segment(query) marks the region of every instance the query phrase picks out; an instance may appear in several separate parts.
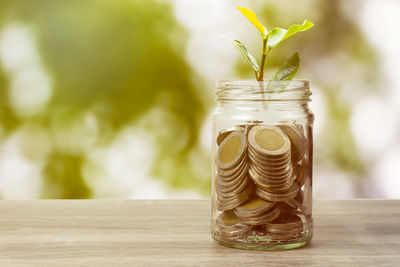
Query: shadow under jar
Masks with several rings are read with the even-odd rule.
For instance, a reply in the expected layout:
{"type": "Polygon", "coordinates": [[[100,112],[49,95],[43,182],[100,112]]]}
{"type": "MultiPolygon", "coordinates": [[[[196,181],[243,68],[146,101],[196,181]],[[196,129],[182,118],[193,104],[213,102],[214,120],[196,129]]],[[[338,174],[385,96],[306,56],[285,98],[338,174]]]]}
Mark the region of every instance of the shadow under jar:
{"type": "Polygon", "coordinates": [[[219,243],[226,246],[254,250],[275,250],[297,248],[305,245],[311,241],[313,230],[312,207],[312,172],[313,142],[312,131],[314,116],[308,106],[311,94],[308,81],[303,80],[283,81],[254,81],[241,80],[237,81],[221,81],[217,83],[216,97],[217,107],[212,116],[213,139],[212,162],[212,207],[211,230],[212,237],[219,243]]]}

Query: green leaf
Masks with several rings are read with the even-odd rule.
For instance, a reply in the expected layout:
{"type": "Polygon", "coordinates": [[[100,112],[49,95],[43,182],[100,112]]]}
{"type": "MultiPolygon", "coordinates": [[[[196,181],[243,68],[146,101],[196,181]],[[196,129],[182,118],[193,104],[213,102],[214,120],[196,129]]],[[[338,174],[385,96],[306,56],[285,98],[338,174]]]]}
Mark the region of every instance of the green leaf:
{"type": "Polygon", "coordinates": [[[298,52],[295,52],[278,70],[273,76],[270,80],[279,81],[289,81],[293,79],[298,70],[300,61],[298,52]]]}
{"type": "Polygon", "coordinates": [[[233,40],[227,36],[221,35],[224,38],[232,42],[232,43],[243,56],[246,60],[256,72],[259,70],[259,67],[254,57],[249,53],[245,47],[241,42],[237,40],[233,40]]]}
{"type": "Polygon", "coordinates": [[[282,39],[285,34],[286,34],[287,30],[280,28],[273,28],[268,34],[268,36],[267,47],[274,48],[282,39]]]}
{"type": "Polygon", "coordinates": [[[299,32],[305,31],[313,27],[313,23],[306,19],[301,25],[297,24],[291,25],[288,29],[276,28],[272,29],[268,34],[268,37],[267,46],[271,48],[276,47],[279,43],[293,35],[299,32]]]}
{"type": "Polygon", "coordinates": [[[266,39],[268,32],[265,26],[259,22],[259,21],[256,15],[253,11],[249,9],[244,7],[236,6],[239,11],[258,29],[262,35],[263,39],[266,39]]]}

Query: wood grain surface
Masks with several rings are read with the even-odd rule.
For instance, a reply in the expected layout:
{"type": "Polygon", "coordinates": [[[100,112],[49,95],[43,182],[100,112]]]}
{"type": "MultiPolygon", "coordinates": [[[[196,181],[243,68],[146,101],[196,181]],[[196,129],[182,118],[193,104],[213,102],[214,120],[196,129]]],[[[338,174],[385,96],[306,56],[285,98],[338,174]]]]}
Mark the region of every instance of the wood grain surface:
{"type": "Polygon", "coordinates": [[[315,225],[314,238],[311,244],[303,248],[286,251],[246,251],[222,247],[212,240],[209,233],[210,201],[204,200],[156,200],[152,201],[138,200],[59,200],[9,201],[1,200],[0,205],[0,266],[172,266],[325,266],[400,266],[400,200],[384,200],[314,201],[314,217],[315,225]]]}

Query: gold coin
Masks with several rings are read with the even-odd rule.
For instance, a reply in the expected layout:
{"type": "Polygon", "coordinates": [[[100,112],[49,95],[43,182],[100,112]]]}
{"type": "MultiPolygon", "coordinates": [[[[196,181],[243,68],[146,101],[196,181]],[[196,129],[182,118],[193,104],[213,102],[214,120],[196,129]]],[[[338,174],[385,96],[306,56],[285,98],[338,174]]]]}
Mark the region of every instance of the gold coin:
{"type": "Polygon", "coordinates": [[[234,210],[234,212],[237,216],[244,217],[256,217],[264,213],[274,207],[275,203],[267,201],[263,199],[256,196],[254,196],[249,200],[242,205],[238,207],[234,210]]]}
{"type": "Polygon", "coordinates": [[[227,210],[231,210],[239,206],[248,200],[249,196],[252,191],[252,186],[253,185],[249,184],[248,185],[243,191],[238,194],[231,197],[224,197],[222,196],[217,194],[216,202],[217,206],[217,209],[223,211],[227,210]]]}
{"type": "Polygon", "coordinates": [[[237,125],[230,128],[223,130],[219,132],[216,139],[217,145],[220,145],[225,138],[230,134],[235,131],[244,131],[244,127],[240,125],[237,125]]]}
{"type": "Polygon", "coordinates": [[[279,202],[286,201],[286,200],[294,198],[297,194],[299,189],[299,186],[295,183],[293,183],[291,187],[287,192],[283,193],[282,192],[278,193],[272,193],[265,190],[259,187],[256,188],[255,193],[260,197],[266,200],[274,202],[279,202]]]}
{"type": "Polygon", "coordinates": [[[248,149],[249,155],[250,153],[252,157],[264,163],[267,163],[273,165],[279,165],[279,163],[281,163],[285,161],[287,161],[291,158],[291,154],[290,150],[289,150],[283,154],[279,155],[267,155],[263,154],[255,148],[249,143],[248,149]]]}
{"type": "Polygon", "coordinates": [[[235,188],[245,180],[246,180],[247,173],[244,173],[243,177],[242,177],[239,179],[235,179],[231,181],[226,182],[219,178],[221,177],[217,176],[216,183],[214,183],[220,187],[218,188],[227,188],[227,190],[221,190],[226,192],[233,189],[234,188],[235,188]]]}
{"type": "Polygon", "coordinates": [[[251,150],[248,150],[248,157],[249,161],[253,163],[258,166],[262,166],[265,169],[277,169],[284,168],[289,164],[291,163],[290,156],[290,155],[287,157],[279,161],[270,161],[260,157],[259,156],[254,154],[251,150]]]}
{"type": "Polygon", "coordinates": [[[230,176],[225,176],[219,174],[219,172],[216,176],[217,179],[222,182],[231,184],[235,182],[235,181],[242,180],[247,174],[247,172],[250,166],[251,165],[247,164],[243,166],[242,169],[238,170],[238,172],[230,176]]]}
{"type": "Polygon", "coordinates": [[[307,151],[308,149],[308,142],[305,136],[304,135],[304,130],[302,126],[298,124],[291,124],[287,125],[280,125],[279,127],[286,133],[289,138],[291,142],[292,160],[296,164],[303,156],[307,151]]]}
{"type": "Polygon", "coordinates": [[[254,160],[250,154],[248,154],[249,159],[249,163],[253,166],[258,170],[268,175],[269,174],[272,176],[277,176],[276,174],[280,173],[284,173],[285,171],[289,171],[289,168],[292,168],[291,162],[290,160],[282,164],[276,165],[267,165],[267,163],[259,161],[260,160],[255,159],[254,160]]]}
{"type": "Polygon", "coordinates": [[[263,176],[272,180],[275,179],[277,180],[282,179],[286,179],[291,176],[293,175],[293,169],[291,164],[289,164],[283,168],[267,170],[262,168],[263,167],[255,164],[250,164],[250,168],[251,168],[259,174],[263,176]]]}
{"type": "Polygon", "coordinates": [[[274,181],[275,182],[271,182],[270,180],[265,179],[257,174],[255,173],[250,169],[249,171],[249,175],[252,180],[253,180],[255,184],[262,188],[262,189],[270,191],[270,190],[281,191],[285,191],[290,188],[293,182],[291,179],[287,180],[280,181],[279,183],[274,181]]]}
{"type": "Polygon", "coordinates": [[[245,133],[236,131],[229,134],[222,142],[218,149],[216,159],[216,164],[218,168],[225,170],[230,169],[236,165],[242,160],[246,153],[245,153],[247,145],[246,140],[245,133]]]}
{"type": "Polygon", "coordinates": [[[287,191],[291,188],[292,184],[293,183],[288,182],[288,183],[282,186],[278,187],[268,186],[260,184],[257,186],[259,186],[261,190],[271,193],[276,194],[280,194],[287,193],[287,191]]]}
{"type": "Polygon", "coordinates": [[[216,221],[218,225],[223,226],[232,226],[237,224],[241,222],[240,221],[235,214],[231,211],[225,211],[219,215],[216,221]]]}
{"type": "Polygon", "coordinates": [[[263,164],[261,164],[257,162],[252,161],[250,162],[258,168],[256,169],[258,169],[266,173],[270,173],[271,175],[276,174],[282,172],[289,171],[289,168],[292,168],[292,165],[290,161],[289,160],[286,164],[282,164],[278,166],[274,166],[263,164]]]}
{"type": "Polygon", "coordinates": [[[264,189],[273,192],[280,192],[285,191],[289,189],[293,183],[294,180],[293,179],[289,177],[289,179],[276,181],[272,181],[256,175],[255,176],[250,175],[250,176],[255,183],[264,189]]]}
{"type": "Polygon", "coordinates": [[[251,168],[249,170],[248,169],[249,175],[254,182],[259,185],[272,186],[279,187],[284,185],[288,183],[287,179],[285,179],[274,181],[269,180],[259,174],[251,168]]]}
{"type": "Polygon", "coordinates": [[[218,233],[220,236],[227,237],[238,237],[244,234],[253,228],[252,227],[241,223],[239,219],[236,217],[232,211],[224,211],[224,212],[220,214],[216,220],[216,224],[218,233]]]}
{"type": "Polygon", "coordinates": [[[216,177],[216,180],[223,186],[233,186],[243,180],[246,175],[247,175],[248,171],[249,165],[247,165],[239,172],[235,174],[230,177],[225,177],[218,174],[216,177]]]}
{"type": "Polygon", "coordinates": [[[249,178],[245,178],[242,182],[239,183],[233,187],[224,187],[220,185],[217,182],[216,187],[216,191],[219,196],[224,197],[231,197],[237,195],[244,190],[250,179],[249,178]]]}
{"type": "Polygon", "coordinates": [[[267,157],[275,158],[279,158],[286,154],[290,151],[290,140],[286,134],[279,128],[274,126],[254,126],[250,131],[248,136],[248,140],[250,145],[257,153],[267,157]]]}
{"type": "Polygon", "coordinates": [[[278,168],[268,167],[258,164],[253,161],[250,161],[250,167],[254,170],[263,175],[273,177],[281,177],[290,172],[293,172],[292,168],[293,169],[291,164],[282,165],[282,166],[278,168]]]}
{"type": "Polygon", "coordinates": [[[252,165],[251,164],[248,173],[249,171],[249,174],[254,181],[258,181],[264,184],[272,186],[276,186],[283,185],[289,182],[291,183],[293,179],[292,172],[291,170],[288,174],[287,174],[280,176],[282,177],[268,176],[266,175],[261,172],[252,165]]]}
{"type": "Polygon", "coordinates": [[[289,181],[284,184],[274,185],[270,185],[266,183],[264,182],[266,181],[260,181],[253,178],[252,179],[260,190],[276,194],[281,193],[285,193],[291,188],[292,184],[290,181],[289,181]]]}
{"type": "Polygon", "coordinates": [[[255,217],[238,217],[242,223],[249,225],[262,225],[268,222],[270,222],[274,220],[279,216],[280,212],[279,208],[276,208],[272,210],[268,210],[265,214],[255,217]]]}
{"type": "Polygon", "coordinates": [[[248,167],[249,169],[249,164],[247,160],[244,157],[244,161],[237,166],[232,169],[228,170],[217,169],[217,174],[220,178],[223,181],[227,182],[238,179],[238,178],[243,177],[245,173],[247,173],[248,167]]]}
{"type": "Polygon", "coordinates": [[[281,213],[279,217],[273,221],[267,223],[263,226],[266,231],[270,233],[276,234],[287,235],[291,235],[301,233],[304,229],[303,223],[300,217],[299,218],[296,214],[290,213],[281,213]]]}

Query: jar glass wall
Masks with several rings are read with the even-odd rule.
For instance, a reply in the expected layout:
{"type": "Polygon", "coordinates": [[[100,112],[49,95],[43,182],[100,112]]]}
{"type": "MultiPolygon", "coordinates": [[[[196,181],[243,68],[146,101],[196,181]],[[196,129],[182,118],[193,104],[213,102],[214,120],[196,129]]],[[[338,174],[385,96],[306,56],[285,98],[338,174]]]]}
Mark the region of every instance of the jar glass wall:
{"type": "Polygon", "coordinates": [[[292,81],[218,81],[216,93],[217,107],[212,116],[213,139],[212,160],[212,206],[211,233],[214,240],[226,246],[248,249],[265,250],[288,249],[303,246],[311,240],[313,231],[312,206],[312,170],[313,144],[312,129],[314,117],[308,106],[311,94],[308,81],[296,80],[292,81]]]}

